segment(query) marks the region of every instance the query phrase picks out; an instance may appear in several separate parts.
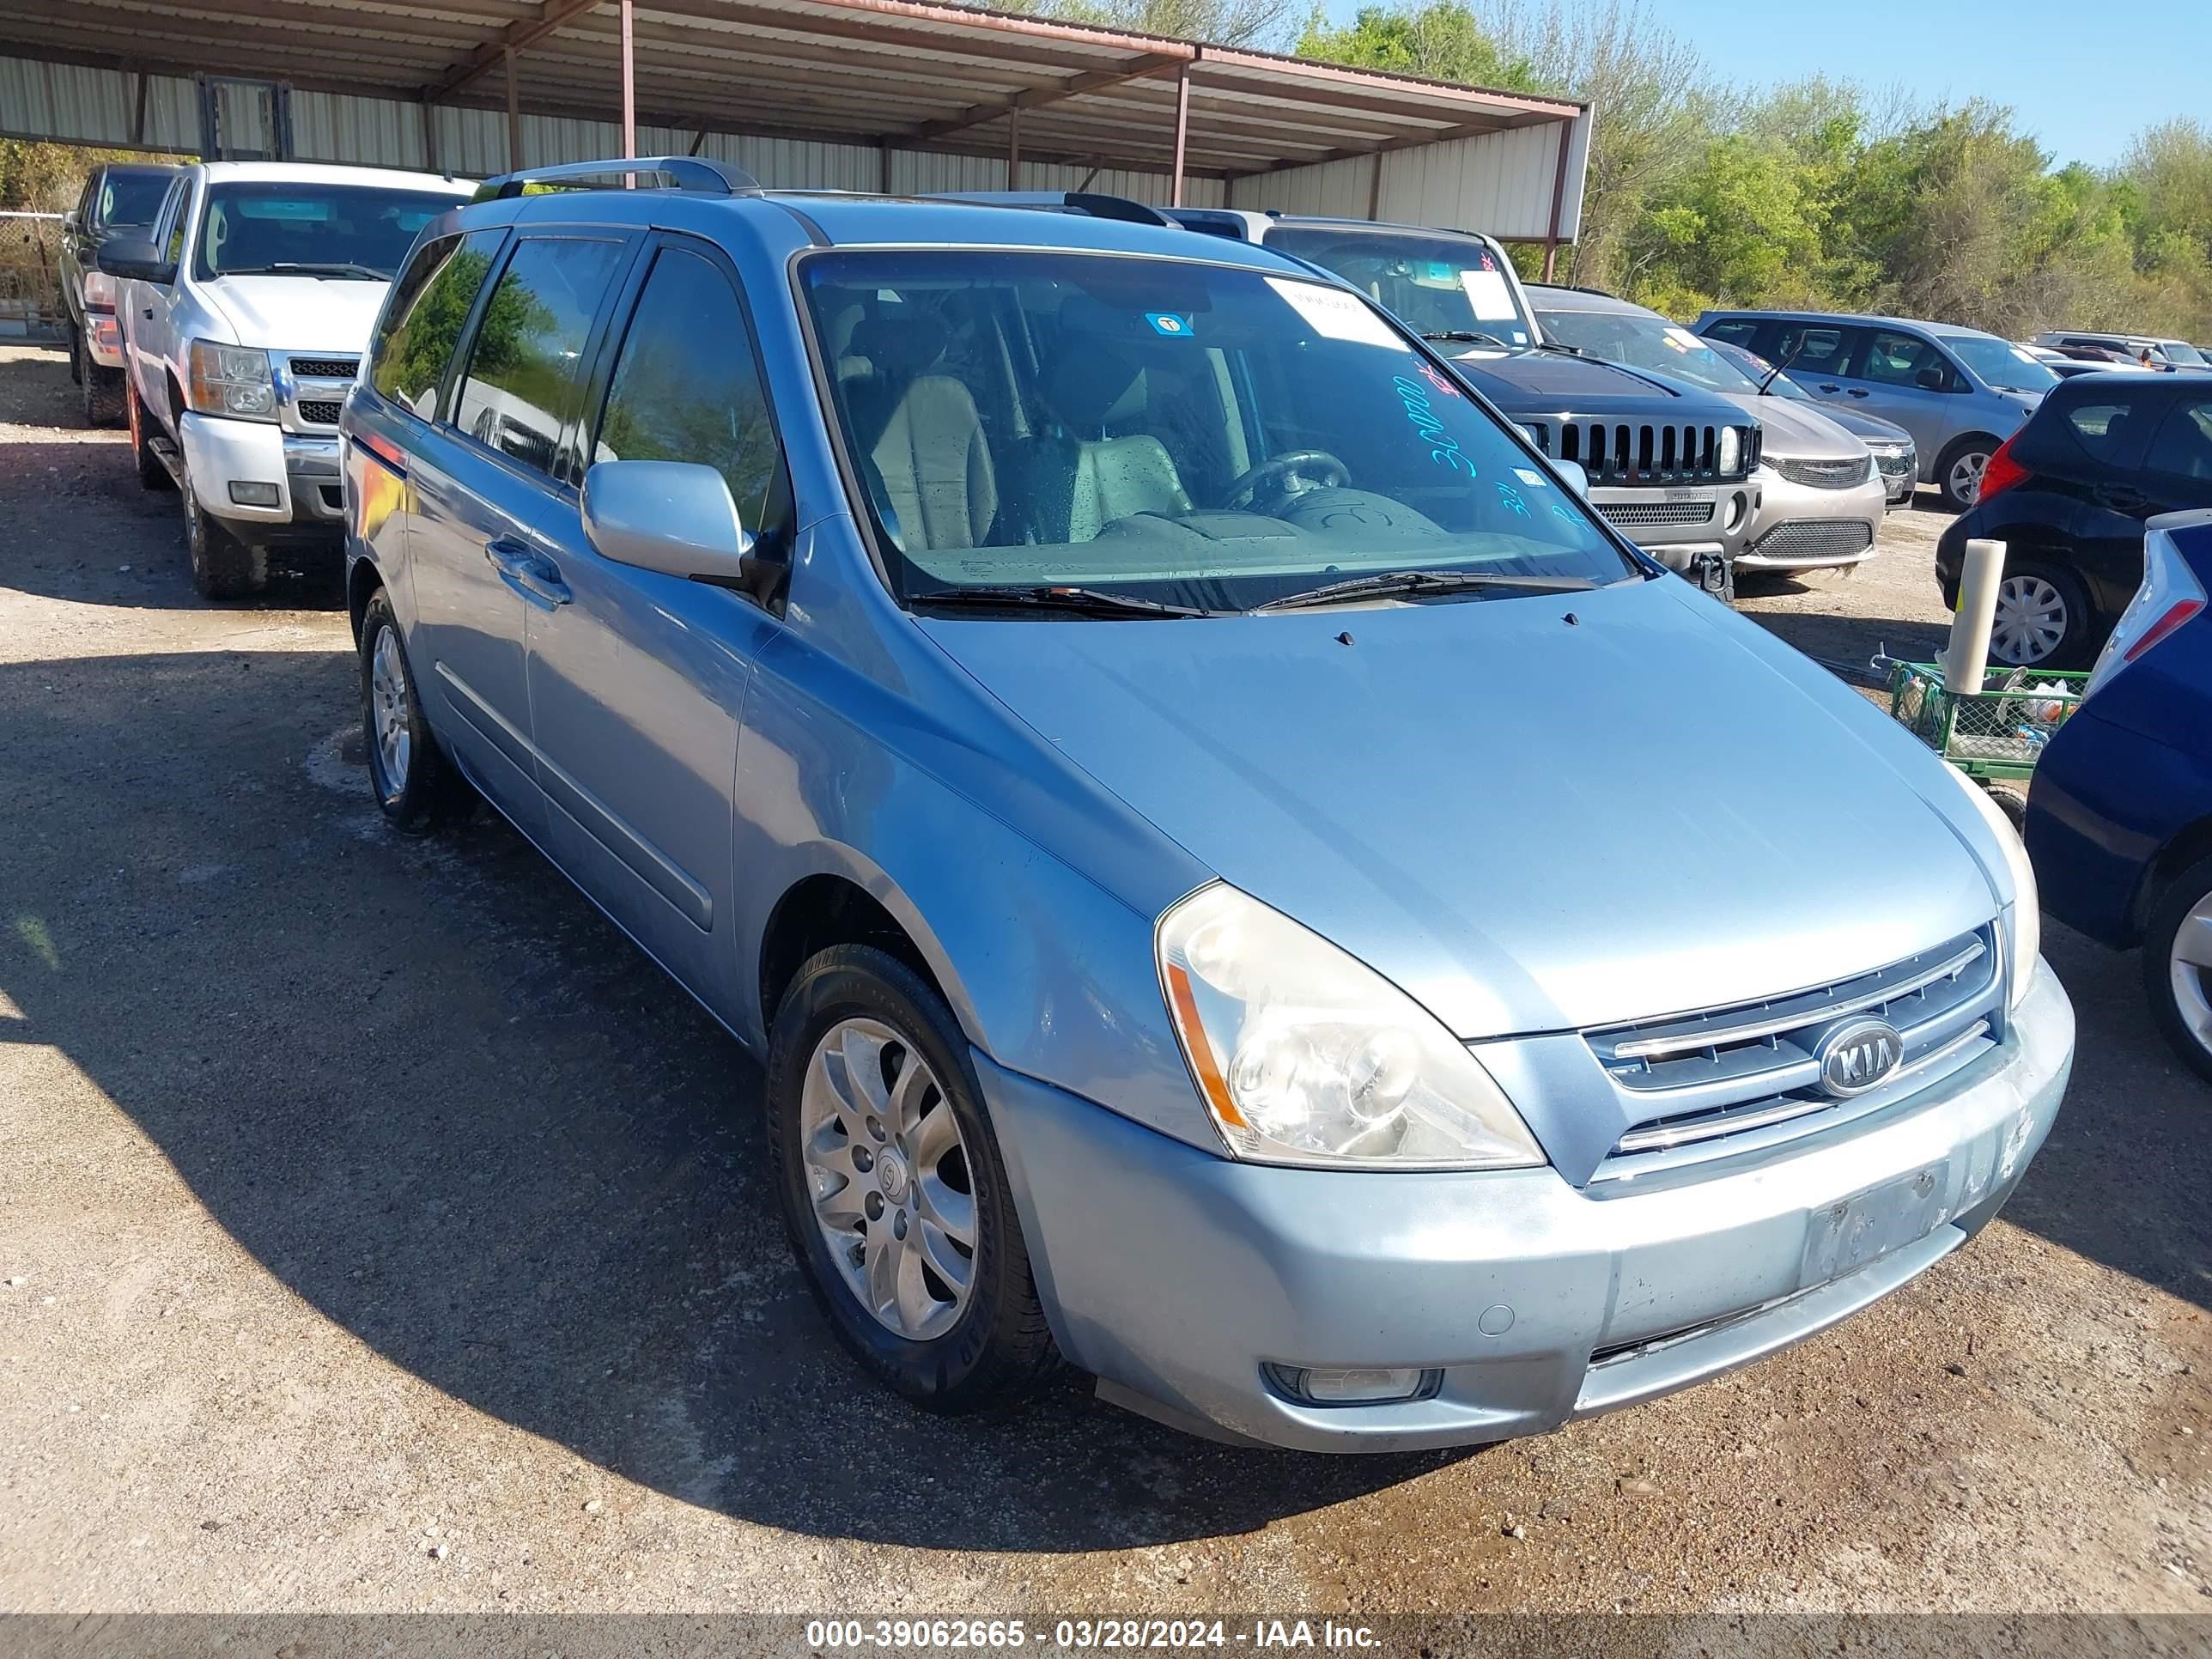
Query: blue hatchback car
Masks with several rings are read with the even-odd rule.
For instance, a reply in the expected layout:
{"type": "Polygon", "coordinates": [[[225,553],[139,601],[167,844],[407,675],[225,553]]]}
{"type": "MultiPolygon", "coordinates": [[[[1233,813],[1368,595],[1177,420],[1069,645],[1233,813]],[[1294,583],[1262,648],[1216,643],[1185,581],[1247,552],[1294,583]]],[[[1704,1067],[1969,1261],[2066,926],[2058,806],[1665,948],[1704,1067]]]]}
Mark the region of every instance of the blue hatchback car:
{"type": "Polygon", "coordinates": [[[2037,767],[2024,830],[2050,913],[2116,949],[2142,945],[2144,983],[2155,1017],[2179,1054],[2212,1080],[2212,620],[2203,616],[2212,584],[2212,509],[2154,517],[2145,527],[2143,580],[2099,658],[2081,705],[2052,738],[2037,767]]]}
{"type": "Polygon", "coordinates": [[[1443,360],[1364,295],[1311,267],[1094,199],[1078,210],[768,191],[709,162],[632,160],[508,178],[427,229],[392,292],[343,418],[354,615],[373,787],[395,827],[422,831],[487,799],[766,1065],[769,1150],[793,1249],[833,1329],[872,1374],[926,1407],[958,1412],[1006,1401],[1070,1363],[1114,1401],[1205,1433],[1328,1451],[1463,1444],[1542,1430],[1710,1376],[1824,1328],[1941,1259],[1996,1213],[2045,1135],[2069,1075],[2073,1014],[2039,953],[2035,886],[2020,844],[1987,799],[1830,675],[1641,556],[1443,360]]]}

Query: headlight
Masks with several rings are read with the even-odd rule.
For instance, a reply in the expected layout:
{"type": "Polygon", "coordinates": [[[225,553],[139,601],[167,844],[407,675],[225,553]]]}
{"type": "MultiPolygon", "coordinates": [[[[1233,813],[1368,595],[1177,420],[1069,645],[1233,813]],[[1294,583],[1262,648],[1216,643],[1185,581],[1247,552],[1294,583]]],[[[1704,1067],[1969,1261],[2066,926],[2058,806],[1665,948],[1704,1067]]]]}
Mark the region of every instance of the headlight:
{"type": "Polygon", "coordinates": [[[267,354],[261,349],[226,345],[195,340],[189,348],[189,399],[191,408],[200,413],[266,421],[276,419],[277,408],[267,354]]]}
{"type": "Polygon", "coordinates": [[[2001,848],[2011,880],[2012,892],[1999,924],[2007,956],[2008,1007],[2016,1006],[2032,981],[2039,953],[2039,897],[2033,870],[2019,835],[1984,789],[1948,767],[1984,819],[2001,848]]]}
{"type": "Polygon", "coordinates": [[[1736,471],[1741,458],[1741,434],[1738,428],[1729,426],[1722,428],[1718,441],[1717,455],[1718,470],[1724,475],[1736,471]]]}
{"type": "Polygon", "coordinates": [[[1425,1011],[1376,973],[1315,933],[1238,890],[1217,882],[1169,909],[1157,929],[1157,955],[1167,1003],[1194,1079],[1229,1147],[1239,1158],[1267,1164],[1408,1169],[1491,1169],[1541,1165],[1546,1159],[1511,1103],[1468,1049],[1425,1011]]]}
{"type": "Polygon", "coordinates": [[[94,270],[84,272],[83,289],[83,301],[88,308],[113,309],[116,297],[115,278],[105,271],[94,270]]]}

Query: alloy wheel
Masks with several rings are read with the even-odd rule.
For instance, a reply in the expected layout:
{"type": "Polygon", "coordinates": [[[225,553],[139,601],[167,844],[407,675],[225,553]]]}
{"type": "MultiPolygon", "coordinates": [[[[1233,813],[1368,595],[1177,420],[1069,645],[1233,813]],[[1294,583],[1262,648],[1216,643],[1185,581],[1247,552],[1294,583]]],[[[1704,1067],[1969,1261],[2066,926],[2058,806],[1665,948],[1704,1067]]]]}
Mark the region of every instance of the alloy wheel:
{"type": "Polygon", "coordinates": [[[1961,455],[1954,463],[1948,473],[1948,489],[1954,498],[1970,507],[1978,500],[1980,483],[1989,459],[1987,453],[1971,452],[1961,455]]]}
{"type": "Polygon", "coordinates": [[[407,787],[411,755],[411,733],[408,714],[406,668],[395,630],[388,626],[380,630],[372,655],[370,677],[373,738],[378,751],[382,792],[387,799],[399,794],[407,787]]]}
{"type": "Polygon", "coordinates": [[[2020,574],[2005,577],[1999,586],[1990,639],[1997,654],[2005,661],[2019,666],[2034,666],[2051,656],[2065,636],[2069,621],[2066,599],[2052,583],[2039,575],[2020,574]]]}
{"type": "Polygon", "coordinates": [[[2168,970],[2174,1004],[2190,1036],[2200,1048],[2212,1054],[2212,893],[2207,893],[2192,906],[2176,931],[2168,954],[2168,970]]]}
{"type": "Polygon", "coordinates": [[[823,1034],[808,1064],[800,1100],[800,1145],[814,1219],[847,1287],[879,1324],[897,1336],[919,1342],[944,1335],[958,1321],[975,1288],[979,1221],[967,1152],[955,1111],[937,1077],[918,1051],[888,1024],[857,1017],[839,1021],[823,1034]]]}

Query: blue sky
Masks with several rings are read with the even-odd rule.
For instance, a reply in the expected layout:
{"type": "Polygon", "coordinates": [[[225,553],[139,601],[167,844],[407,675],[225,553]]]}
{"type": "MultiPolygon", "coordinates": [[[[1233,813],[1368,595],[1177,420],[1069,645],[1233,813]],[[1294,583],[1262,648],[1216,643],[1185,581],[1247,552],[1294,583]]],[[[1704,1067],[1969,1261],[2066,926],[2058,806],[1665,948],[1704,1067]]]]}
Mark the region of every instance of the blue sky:
{"type": "MultiPolygon", "coordinates": [[[[1662,0],[1654,13],[1698,45],[1713,67],[1765,84],[1822,73],[1880,88],[1899,84],[1916,96],[1962,100],[1978,94],[2009,106],[2057,161],[2110,165],[2145,125],[2182,114],[2212,121],[2212,0],[1831,0],[1812,6],[1793,0],[1662,0]]],[[[1328,0],[1331,14],[1345,18],[1358,8],[1355,0],[1328,0]]]]}

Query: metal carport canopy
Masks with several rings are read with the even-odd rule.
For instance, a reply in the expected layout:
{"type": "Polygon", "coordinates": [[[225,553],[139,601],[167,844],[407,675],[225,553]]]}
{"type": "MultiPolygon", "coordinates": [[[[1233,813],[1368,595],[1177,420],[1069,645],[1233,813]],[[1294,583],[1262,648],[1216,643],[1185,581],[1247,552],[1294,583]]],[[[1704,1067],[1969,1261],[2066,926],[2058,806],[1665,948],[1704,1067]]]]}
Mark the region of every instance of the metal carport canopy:
{"type": "MultiPolygon", "coordinates": [[[[507,165],[580,159],[523,150],[522,113],[617,122],[634,146],[636,126],[879,147],[888,188],[893,150],[1004,156],[1011,180],[1023,162],[1158,173],[1178,196],[1184,180],[1248,180],[1366,158],[1367,200],[1336,208],[1373,217],[1386,156],[1539,127],[1551,142],[1500,152],[1494,164],[1542,172],[1548,222],[1504,234],[1556,240],[1578,220],[1589,115],[1585,104],[1334,67],[1296,58],[915,0],[5,0],[0,6],[0,54],[143,76],[215,75],[265,77],[311,91],[507,112],[507,165]]],[[[1237,205],[1273,205],[1218,185],[1204,196],[1237,205]]],[[[0,109],[0,131],[24,130],[0,109]]],[[[423,148],[438,147],[426,114],[423,148]]]]}

